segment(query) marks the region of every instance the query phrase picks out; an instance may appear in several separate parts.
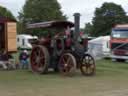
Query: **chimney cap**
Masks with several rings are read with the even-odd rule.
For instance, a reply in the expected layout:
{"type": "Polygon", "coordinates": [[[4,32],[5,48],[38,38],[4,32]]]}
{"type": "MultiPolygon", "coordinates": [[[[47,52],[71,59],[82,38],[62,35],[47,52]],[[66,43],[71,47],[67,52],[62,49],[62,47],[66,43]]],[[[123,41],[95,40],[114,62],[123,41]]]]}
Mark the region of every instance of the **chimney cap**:
{"type": "Polygon", "coordinates": [[[80,16],[80,13],[76,12],[75,14],[74,12],[74,16],[80,16]]]}

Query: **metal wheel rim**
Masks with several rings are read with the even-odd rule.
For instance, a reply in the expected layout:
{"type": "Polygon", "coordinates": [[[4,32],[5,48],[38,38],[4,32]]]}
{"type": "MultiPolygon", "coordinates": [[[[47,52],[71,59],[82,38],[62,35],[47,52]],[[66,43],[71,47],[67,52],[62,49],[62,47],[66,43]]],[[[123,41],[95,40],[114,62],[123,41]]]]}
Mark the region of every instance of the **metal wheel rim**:
{"type": "Polygon", "coordinates": [[[59,69],[61,73],[61,74],[66,75],[72,75],[76,69],[76,61],[74,56],[70,53],[63,53],[65,54],[61,56],[59,63],[59,69]]]}
{"type": "Polygon", "coordinates": [[[87,54],[87,55],[84,56],[81,63],[81,67],[80,68],[83,75],[94,75],[95,73],[95,62],[92,56],[91,56],[87,54]]]}
{"type": "Polygon", "coordinates": [[[35,72],[41,73],[43,69],[45,62],[45,55],[42,49],[40,49],[42,48],[38,46],[32,49],[32,50],[30,59],[32,71],[35,72]]]}

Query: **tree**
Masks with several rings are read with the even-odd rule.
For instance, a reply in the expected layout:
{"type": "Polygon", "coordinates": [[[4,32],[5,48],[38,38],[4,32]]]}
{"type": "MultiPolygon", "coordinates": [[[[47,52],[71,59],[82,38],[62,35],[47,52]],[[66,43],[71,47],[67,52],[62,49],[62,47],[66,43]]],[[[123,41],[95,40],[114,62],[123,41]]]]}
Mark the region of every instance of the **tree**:
{"type": "MultiPolygon", "coordinates": [[[[26,0],[26,2],[24,6],[23,5],[23,9],[20,13],[19,11],[19,23],[20,21],[19,26],[20,24],[19,31],[22,32],[26,32],[26,28],[25,27],[27,23],[33,23],[46,21],[55,20],[65,20],[66,18],[62,13],[60,9],[61,9],[61,8],[58,2],[56,1],[58,0],[49,0],[51,1],[47,0],[26,0]]],[[[45,31],[41,29],[37,29],[39,30],[33,30],[36,31],[31,33],[37,35],[38,35],[38,36],[47,34],[45,33],[46,29],[45,31]],[[44,31],[43,33],[41,32],[44,31]]]]}
{"type": "Polygon", "coordinates": [[[11,12],[7,9],[1,6],[0,7],[0,17],[4,17],[15,20],[15,18],[11,12]]]}
{"type": "Polygon", "coordinates": [[[128,23],[128,20],[125,12],[121,6],[113,3],[105,3],[100,7],[102,8],[96,8],[95,12],[94,16],[95,15],[92,21],[92,25],[88,25],[91,27],[87,29],[88,26],[86,26],[85,30],[89,30],[90,31],[89,33],[93,36],[109,35],[110,35],[111,31],[111,28],[116,24],[128,23]]]}
{"type": "Polygon", "coordinates": [[[92,32],[91,33],[92,25],[91,23],[87,23],[85,26],[87,27],[84,29],[84,33],[88,35],[89,37],[90,35],[92,32]]]}

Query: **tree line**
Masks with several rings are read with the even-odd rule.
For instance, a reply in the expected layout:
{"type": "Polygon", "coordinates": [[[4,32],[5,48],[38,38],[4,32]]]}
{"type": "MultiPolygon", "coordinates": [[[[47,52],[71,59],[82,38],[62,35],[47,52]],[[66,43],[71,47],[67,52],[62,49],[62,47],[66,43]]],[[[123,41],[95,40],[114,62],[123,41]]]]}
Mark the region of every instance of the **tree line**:
{"type": "Polygon", "coordinates": [[[87,23],[84,29],[85,32],[89,34],[87,35],[93,36],[97,36],[95,37],[99,36],[110,35],[111,33],[111,31],[112,27],[116,25],[117,24],[121,24],[128,23],[128,16],[127,16],[125,11],[124,10],[121,5],[118,5],[114,3],[109,3],[105,2],[100,8],[96,8],[95,11],[94,16],[92,20],[92,22],[87,23]]]}
{"type": "MultiPolygon", "coordinates": [[[[49,29],[39,29],[29,30],[26,28],[26,24],[31,23],[41,22],[55,20],[67,20],[67,16],[65,15],[64,14],[61,9],[61,5],[57,2],[57,0],[27,0],[22,8],[22,9],[19,13],[18,17],[16,18],[8,9],[1,6],[0,7],[0,16],[2,16],[13,19],[17,20],[17,26],[18,24],[17,31],[20,34],[25,34],[23,33],[30,34],[39,36],[46,35],[47,35],[47,31],[48,33],[49,29]]],[[[85,28],[83,29],[84,33],[89,35],[90,36],[97,36],[110,35],[111,31],[111,29],[115,24],[119,24],[128,23],[128,17],[125,12],[121,5],[118,5],[114,3],[109,3],[105,2],[100,8],[96,8],[94,14],[94,18],[93,16],[92,21],[85,24],[85,28]]],[[[52,31],[50,31],[51,33],[52,35],[52,31]]]]}

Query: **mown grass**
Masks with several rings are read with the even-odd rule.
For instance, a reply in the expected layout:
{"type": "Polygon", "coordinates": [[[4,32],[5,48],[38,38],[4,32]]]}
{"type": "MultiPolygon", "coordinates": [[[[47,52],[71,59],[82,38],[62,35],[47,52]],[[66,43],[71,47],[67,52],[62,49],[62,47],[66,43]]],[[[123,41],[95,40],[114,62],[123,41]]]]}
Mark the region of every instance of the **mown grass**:
{"type": "Polygon", "coordinates": [[[117,62],[113,62],[110,60],[101,60],[96,62],[96,75],[91,77],[88,77],[82,76],[80,72],[76,72],[75,76],[71,77],[66,77],[62,76],[57,73],[50,73],[46,75],[40,75],[34,74],[30,71],[26,70],[22,70],[4,71],[0,71],[0,96],[67,96],[65,95],[70,96],[128,96],[128,82],[127,84],[128,78],[128,64],[126,63],[117,62]]]}
{"type": "Polygon", "coordinates": [[[107,75],[113,76],[111,75],[117,75],[128,74],[128,63],[124,62],[126,63],[122,62],[113,62],[110,60],[100,60],[102,61],[97,61],[96,63],[97,67],[97,71],[98,75],[104,76],[102,75],[106,76],[107,75]]]}

